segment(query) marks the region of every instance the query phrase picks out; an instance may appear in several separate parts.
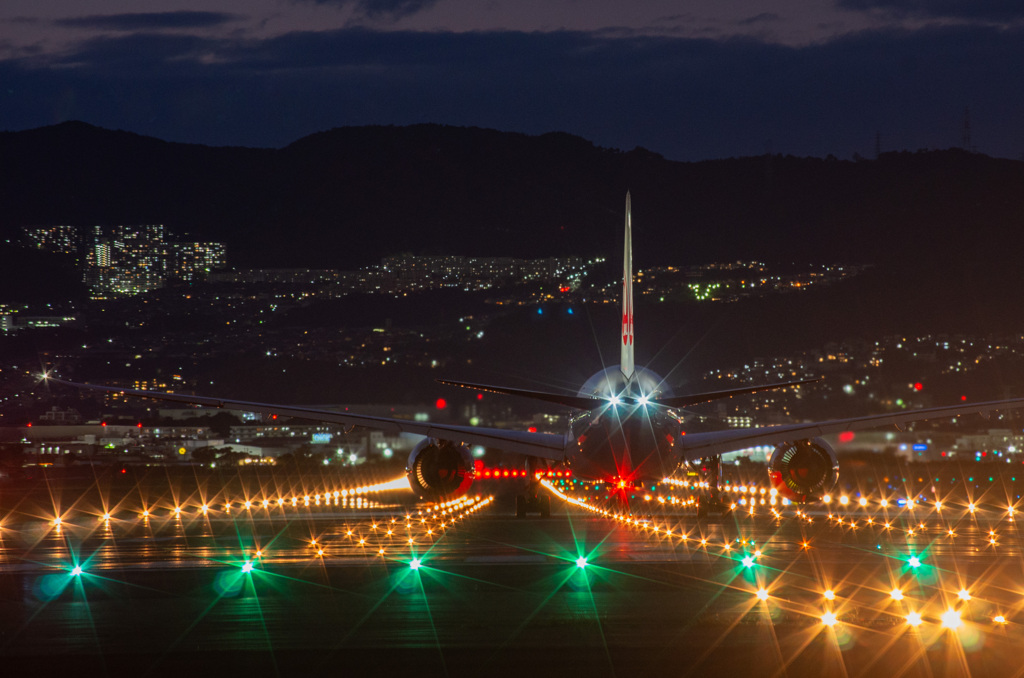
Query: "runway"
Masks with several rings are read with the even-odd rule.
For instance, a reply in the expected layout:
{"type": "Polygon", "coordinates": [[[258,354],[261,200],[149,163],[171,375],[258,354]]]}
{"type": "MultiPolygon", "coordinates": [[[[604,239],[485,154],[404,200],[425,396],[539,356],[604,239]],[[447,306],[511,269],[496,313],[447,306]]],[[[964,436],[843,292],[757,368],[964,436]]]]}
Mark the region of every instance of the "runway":
{"type": "Polygon", "coordinates": [[[232,508],[160,507],[146,517],[132,511],[103,516],[69,513],[59,524],[24,515],[6,516],[0,534],[0,659],[11,670],[60,673],[178,675],[183,671],[205,675],[319,675],[369,671],[417,675],[505,675],[524,672],[603,676],[655,671],[658,675],[869,675],[882,671],[895,676],[1020,675],[1019,648],[1024,640],[1024,554],[1016,521],[997,511],[968,512],[961,507],[880,510],[856,507],[843,511],[736,511],[729,517],[698,521],[692,514],[661,506],[615,519],[555,500],[551,519],[515,520],[510,497],[475,496],[445,507],[411,506],[384,494],[355,506],[256,503],[232,508]]]}

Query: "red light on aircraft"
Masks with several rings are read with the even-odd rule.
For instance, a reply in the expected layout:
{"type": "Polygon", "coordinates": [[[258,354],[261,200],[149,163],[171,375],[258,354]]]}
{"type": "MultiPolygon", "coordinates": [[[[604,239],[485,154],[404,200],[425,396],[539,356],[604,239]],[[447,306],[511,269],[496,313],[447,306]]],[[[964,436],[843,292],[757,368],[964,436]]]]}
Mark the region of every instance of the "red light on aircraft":
{"type": "Polygon", "coordinates": [[[839,443],[846,443],[851,442],[854,438],[856,434],[852,431],[844,431],[839,434],[838,439],[839,443]]]}
{"type": "Polygon", "coordinates": [[[483,399],[483,395],[482,393],[478,393],[476,397],[477,400],[479,401],[483,399]]]}
{"type": "Polygon", "coordinates": [[[921,391],[923,388],[923,384],[919,382],[915,382],[917,383],[914,383],[913,387],[915,391],[921,391]]]}
{"type": "Polygon", "coordinates": [[[537,428],[532,426],[528,428],[528,432],[532,433],[536,433],[537,432],[537,428]]]}
{"type": "Polygon", "coordinates": [[[28,422],[26,426],[28,427],[32,427],[33,424],[30,422],[28,422]]]}
{"type": "Polygon", "coordinates": [[[440,410],[444,409],[447,407],[447,403],[445,399],[441,398],[439,398],[435,403],[435,407],[440,410]]]}
{"type": "Polygon", "coordinates": [[[101,426],[106,427],[107,425],[107,423],[102,421],[101,426]]]}
{"type": "Polygon", "coordinates": [[[137,424],[137,428],[143,428],[143,424],[140,422],[138,423],[137,424]]]}
{"type": "Polygon", "coordinates": [[[565,293],[569,292],[571,288],[568,286],[562,286],[558,289],[561,293],[565,293]]]}
{"type": "Polygon", "coordinates": [[[961,397],[961,401],[965,401],[967,400],[967,396],[966,395],[962,395],[961,397]]]}

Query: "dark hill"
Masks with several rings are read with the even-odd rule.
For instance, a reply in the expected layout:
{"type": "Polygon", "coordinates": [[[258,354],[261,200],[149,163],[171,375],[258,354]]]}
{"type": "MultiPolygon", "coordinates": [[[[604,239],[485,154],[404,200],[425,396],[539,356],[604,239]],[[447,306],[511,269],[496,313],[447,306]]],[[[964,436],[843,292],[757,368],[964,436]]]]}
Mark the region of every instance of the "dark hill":
{"type": "Polygon", "coordinates": [[[1024,222],[1024,163],[955,151],[883,154],[878,160],[860,162],[772,156],[689,163],[670,162],[644,148],[626,152],[603,149],[570,134],[549,134],[536,137],[472,128],[436,126],[340,128],[306,137],[283,149],[218,148],[171,143],[75,123],[0,135],[0,226],[4,238],[13,238],[21,225],[67,223],[82,225],[157,222],[196,238],[228,241],[233,265],[351,267],[374,262],[382,255],[403,251],[532,257],[566,254],[618,255],[624,191],[633,192],[636,260],[643,264],[742,259],[906,263],[931,267],[965,261],[990,262],[1022,249],[1019,232],[1024,222]]]}

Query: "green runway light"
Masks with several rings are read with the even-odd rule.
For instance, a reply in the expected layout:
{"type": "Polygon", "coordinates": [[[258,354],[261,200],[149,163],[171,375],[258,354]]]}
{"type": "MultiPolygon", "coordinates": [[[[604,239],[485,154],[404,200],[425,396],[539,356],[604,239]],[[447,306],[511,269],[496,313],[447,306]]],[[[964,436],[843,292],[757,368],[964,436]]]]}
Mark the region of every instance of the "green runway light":
{"type": "Polygon", "coordinates": [[[410,561],[409,565],[410,569],[414,570],[418,570],[422,564],[421,559],[415,558],[410,561]]]}
{"type": "Polygon", "coordinates": [[[578,557],[575,562],[578,568],[585,568],[587,564],[587,558],[583,556],[578,557]]]}
{"type": "Polygon", "coordinates": [[[246,561],[243,565],[241,569],[243,573],[250,573],[253,569],[254,566],[252,561],[246,561]]]}
{"type": "Polygon", "coordinates": [[[76,565],[71,571],[71,575],[74,576],[80,576],[83,572],[81,566],[76,565]]]}
{"type": "Polygon", "coordinates": [[[752,567],[754,564],[754,559],[750,556],[745,556],[742,560],[743,565],[748,568],[752,567]]]}
{"type": "Polygon", "coordinates": [[[908,559],[908,563],[912,568],[916,568],[920,567],[921,563],[920,559],[916,556],[912,556],[908,559]]]}

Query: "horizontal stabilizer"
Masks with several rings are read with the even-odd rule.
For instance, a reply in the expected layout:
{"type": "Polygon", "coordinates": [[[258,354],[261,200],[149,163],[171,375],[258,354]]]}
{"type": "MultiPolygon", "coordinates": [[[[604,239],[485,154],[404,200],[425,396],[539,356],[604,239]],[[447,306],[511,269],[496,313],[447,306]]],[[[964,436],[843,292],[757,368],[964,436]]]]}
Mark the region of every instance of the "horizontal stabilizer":
{"type": "Polygon", "coordinates": [[[521,389],[446,380],[439,379],[438,382],[443,384],[480,391],[500,394],[517,396],[559,404],[578,409],[587,410],[595,409],[607,404],[607,400],[584,396],[576,396],[521,389]]]}
{"type": "Polygon", "coordinates": [[[650,402],[666,407],[681,408],[734,396],[742,395],[818,382],[821,378],[802,380],[726,390],[655,399],[650,402]]]}
{"type": "MultiPolygon", "coordinates": [[[[608,399],[591,397],[556,394],[545,392],[439,379],[438,383],[492,393],[517,396],[559,404],[583,410],[592,410],[610,404],[608,399]]],[[[673,408],[680,408],[734,396],[812,383],[820,380],[820,378],[811,379],[726,390],[660,398],[653,398],[647,401],[648,404],[673,408]]],[[[624,395],[620,398],[623,404],[636,404],[636,398],[624,395]]]]}

